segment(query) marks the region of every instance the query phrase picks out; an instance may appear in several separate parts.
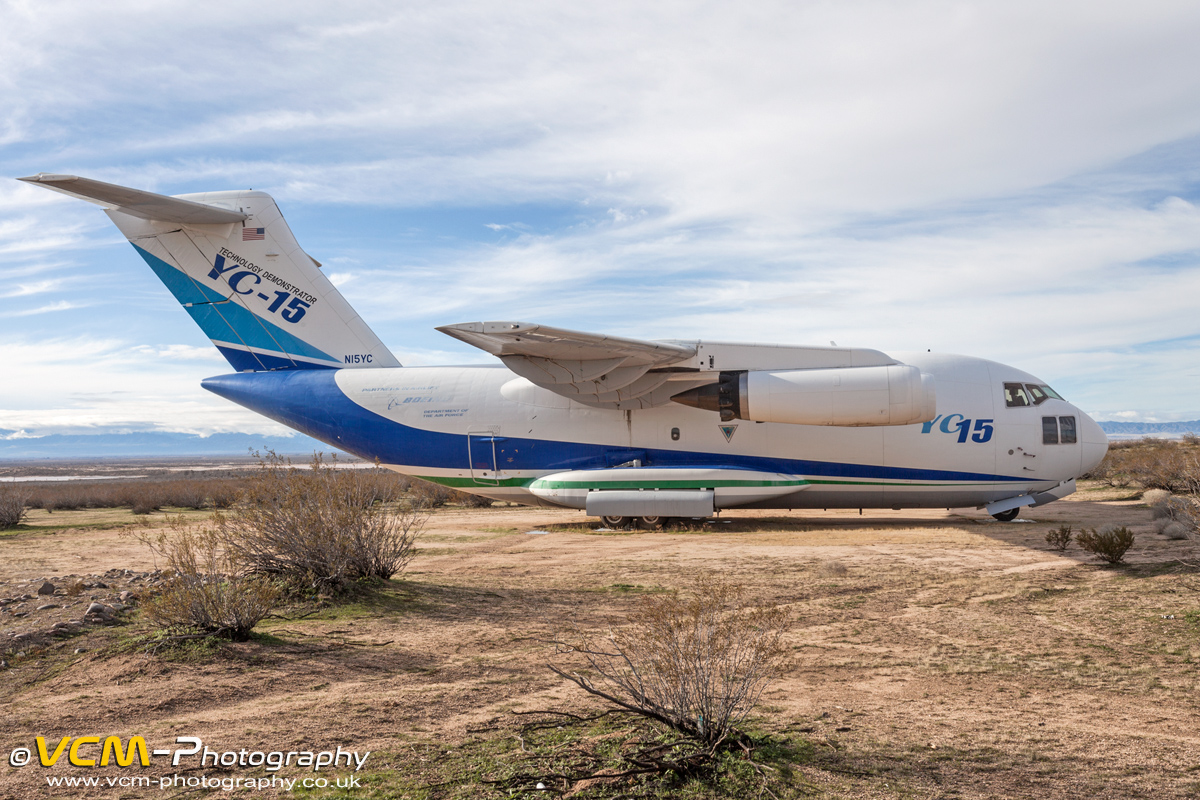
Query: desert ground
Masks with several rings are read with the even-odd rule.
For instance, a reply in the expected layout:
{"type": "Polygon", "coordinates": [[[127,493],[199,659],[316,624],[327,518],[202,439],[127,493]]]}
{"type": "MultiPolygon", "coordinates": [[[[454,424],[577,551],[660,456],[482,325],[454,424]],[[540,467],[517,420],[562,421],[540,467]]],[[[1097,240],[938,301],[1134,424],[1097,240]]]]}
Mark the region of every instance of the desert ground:
{"type": "MultiPolygon", "coordinates": [[[[48,787],[47,776],[271,776],[261,767],[172,766],[160,757],[144,769],[39,767],[35,736],[55,746],[62,737],[142,735],[151,747],[175,747],[176,736],[197,736],[215,751],[370,750],[356,788],[293,790],[307,797],[461,797],[560,796],[558,789],[512,794],[483,780],[525,749],[514,734],[529,711],[602,709],[603,705],[549,670],[547,664],[571,665],[549,642],[573,627],[599,631],[620,623],[647,593],[686,587],[705,571],[744,584],[755,597],[789,607],[791,661],[747,723],[792,742],[796,754],[791,795],[846,798],[1187,798],[1200,796],[1197,663],[1200,659],[1200,577],[1187,565],[1190,545],[1158,536],[1136,492],[1088,487],[1063,501],[1028,511],[1016,523],[999,523],[978,511],[736,511],[690,530],[604,532],[579,512],[511,507],[438,509],[430,518],[408,570],[387,584],[340,604],[319,603],[263,621],[252,641],[208,647],[149,649],[135,645],[148,628],[137,612],[159,565],[135,535],[162,527],[164,513],[135,517],[125,510],[35,511],[20,530],[0,537],[0,656],[0,798],[205,796],[202,788],[48,787]],[[1123,566],[1109,567],[1074,546],[1060,554],[1046,546],[1046,531],[1063,524],[1090,528],[1109,523],[1129,525],[1138,537],[1123,566]],[[128,607],[111,618],[48,639],[31,636],[63,620],[80,619],[89,602],[117,603],[125,591],[128,607]],[[9,754],[21,746],[34,750],[33,764],[14,767],[9,754]],[[102,584],[65,597],[61,587],[74,580],[102,584]],[[49,598],[35,593],[48,580],[60,590],[49,598]]],[[[234,791],[237,796],[284,796],[284,789],[234,791]]],[[[290,766],[279,775],[313,775],[290,766]]]]}

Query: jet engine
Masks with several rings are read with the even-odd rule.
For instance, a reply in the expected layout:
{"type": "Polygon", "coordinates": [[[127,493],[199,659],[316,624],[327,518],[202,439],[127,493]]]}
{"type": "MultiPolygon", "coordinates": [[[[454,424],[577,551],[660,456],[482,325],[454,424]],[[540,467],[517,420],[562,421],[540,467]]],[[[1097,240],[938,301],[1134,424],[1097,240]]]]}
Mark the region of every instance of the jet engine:
{"type": "Polygon", "coordinates": [[[904,425],[933,420],[936,414],[936,395],[932,377],[913,366],[898,364],[885,366],[769,371],[720,372],[719,382],[680,393],[672,397],[673,401],[689,406],[718,412],[723,420],[742,419],[751,421],[846,427],[904,425]]]}

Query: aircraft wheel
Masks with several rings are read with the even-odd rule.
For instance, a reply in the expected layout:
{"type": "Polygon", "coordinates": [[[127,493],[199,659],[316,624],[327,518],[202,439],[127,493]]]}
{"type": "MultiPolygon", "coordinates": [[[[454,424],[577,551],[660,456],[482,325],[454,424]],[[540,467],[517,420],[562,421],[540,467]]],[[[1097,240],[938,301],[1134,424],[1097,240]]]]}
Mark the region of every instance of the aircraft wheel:
{"type": "Polygon", "coordinates": [[[994,518],[1002,522],[1011,522],[1017,517],[1021,509],[1020,507],[1012,509],[1000,513],[992,514],[994,518]]]}
{"type": "Polygon", "coordinates": [[[669,518],[661,516],[644,516],[639,519],[639,528],[650,530],[657,530],[662,528],[669,518]]]}
{"type": "Polygon", "coordinates": [[[630,517],[622,516],[602,516],[601,521],[604,526],[613,529],[621,529],[626,527],[630,522],[630,517]]]}

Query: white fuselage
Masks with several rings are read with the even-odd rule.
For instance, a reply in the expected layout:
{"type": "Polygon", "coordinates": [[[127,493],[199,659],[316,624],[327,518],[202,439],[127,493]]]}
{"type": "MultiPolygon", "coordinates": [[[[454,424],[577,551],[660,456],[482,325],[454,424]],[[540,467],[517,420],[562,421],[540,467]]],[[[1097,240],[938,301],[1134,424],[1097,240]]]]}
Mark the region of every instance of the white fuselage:
{"type": "Polygon", "coordinates": [[[712,412],[676,404],[629,411],[590,408],[532,384],[501,367],[429,367],[305,372],[282,380],[321,380],[329,386],[328,402],[322,403],[322,390],[307,390],[306,406],[293,401],[283,408],[277,387],[232,390],[224,384],[246,386],[271,373],[225,376],[204,382],[207,388],[362,457],[377,458],[391,469],[491,497],[532,504],[557,504],[530,491],[534,479],[566,470],[600,470],[628,465],[646,468],[757,470],[802,477],[805,487],[744,505],[763,507],[949,507],[980,506],[1016,495],[1047,491],[1084,473],[1103,457],[1108,441],[1098,425],[1068,401],[1053,398],[1027,407],[1006,407],[1005,382],[1041,384],[1033,375],[994,362],[964,356],[918,353],[898,356],[935,378],[938,416],[931,422],[894,426],[840,427],[721,420],[712,412]],[[1043,419],[1076,419],[1077,441],[1070,443],[1044,443],[1043,419]]]}

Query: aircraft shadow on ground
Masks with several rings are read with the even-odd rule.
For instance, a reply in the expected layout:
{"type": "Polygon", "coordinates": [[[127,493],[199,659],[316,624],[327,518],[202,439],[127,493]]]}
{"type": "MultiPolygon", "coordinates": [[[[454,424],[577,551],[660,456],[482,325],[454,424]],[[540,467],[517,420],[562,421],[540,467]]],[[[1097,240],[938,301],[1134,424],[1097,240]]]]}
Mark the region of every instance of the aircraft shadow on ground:
{"type": "Polygon", "coordinates": [[[1166,572],[1195,573],[1200,570],[1190,562],[1200,562],[1200,548],[1187,541],[1168,541],[1153,528],[1149,509],[1135,506],[1116,506],[1100,501],[1074,501],[1027,509],[1015,520],[1004,523],[980,512],[948,512],[941,518],[906,516],[904,511],[867,510],[860,516],[806,510],[766,517],[738,516],[736,508],[713,520],[679,520],[662,530],[606,529],[598,524],[557,523],[540,526],[545,532],[578,532],[611,536],[672,535],[687,536],[728,535],[753,537],[762,534],[830,532],[828,533],[931,531],[960,532],[1043,553],[1048,561],[1066,559],[1083,566],[1117,571],[1129,577],[1152,577],[1166,572]],[[1072,542],[1065,551],[1055,550],[1046,540],[1047,533],[1068,524],[1074,532],[1097,529],[1110,524],[1130,527],[1136,537],[1123,562],[1112,566],[1072,542]]]}

